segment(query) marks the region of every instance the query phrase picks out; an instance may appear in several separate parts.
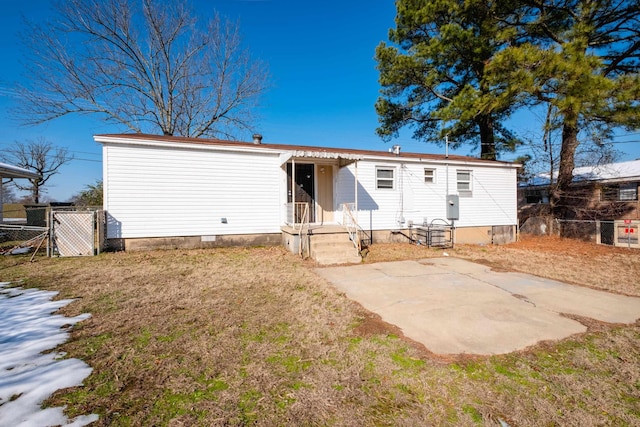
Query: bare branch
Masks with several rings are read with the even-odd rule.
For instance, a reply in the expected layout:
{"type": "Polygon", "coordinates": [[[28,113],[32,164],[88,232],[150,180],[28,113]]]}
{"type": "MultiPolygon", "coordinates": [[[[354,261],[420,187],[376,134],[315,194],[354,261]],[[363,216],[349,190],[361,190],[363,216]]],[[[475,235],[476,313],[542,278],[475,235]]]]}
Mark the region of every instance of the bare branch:
{"type": "Polygon", "coordinates": [[[157,0],[144,0],[139,3],[134,0],[69,0],[56,3],[56,20],[43,24],[31,23],[25,39],[30,55],[27,62],[32,81],[20,90],[25,103],[16,111],[26,124],[38,124],[71,114],[97,114],[108,122],[122,125],[132,131],[187,136],[214,136],[232,131],[251,127],[251,110],[266,87],[267,74],[263,65],[252,61],[242,48],[237,26],[222,20],[216,14],[207,24],[197,19],[184,0],[168,2],[157,0]]]}
{"type": "Polygon", "coordinates": [[[65,147],[56,147],[50,142],[43,138],[36,139],[25,142],[17,142],[3,152],[0,158],[11,163],[39,174],[39,178],[32,178],[28,179],[29,184],[23,184],[17,181],[13,181],[13,185],[21,191],[29,191],[34,202],[39,204],[41,195],[45,191],[44,187],[51,177],[57,174],[62,166],[73,160],[73,156],[65,147]]]}

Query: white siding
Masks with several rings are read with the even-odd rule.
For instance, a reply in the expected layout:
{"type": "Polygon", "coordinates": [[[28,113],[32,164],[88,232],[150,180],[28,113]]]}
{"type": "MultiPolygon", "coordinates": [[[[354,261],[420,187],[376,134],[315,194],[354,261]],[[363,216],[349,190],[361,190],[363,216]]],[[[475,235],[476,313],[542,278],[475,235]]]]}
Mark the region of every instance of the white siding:
{"type": "Polygon", "coordinates": [[[277,154],[240,153],[227,151],[202,150],[105,144],[103,151],[104,162],[105,208],[110,216],[108,238],[162,237],[264,233],[279,233],[281,209],[280,193],[282,174],[277,154]],[[221,219],[226,218],[226,225],[221,219]]]}
{"type": "MultiPolygon", "coordinates": [[[[391,229],[400,227],[401,205],[402,201],[400,188],[402,182],[400,178],[401,174],[400,164],[386,161],[377,162],[371,161],[359,161],[357,167],[358,191],[358,223],[365,229],[391,229]],[[376,189],[376,167],[394,169],[394,189],[376,189]]],[[[356,170],[355,163],[340,169],[338,176],[338,192],[336,196],[338,204],[355,202],[355,189],[354,182],[356,170]]]]}
{"type": "MultiPolygon", "coordinates": [[[[500,166],[483,166],[471,164],[449,164],[448,169],[448,184],[446,164],[404,160],[399,162],[363,160],[357,164],[358,188],[358,221],[363,228],[377,230],[402,228],[408,220],[417,225],[437,219],[446,219],[446,203],[447,185],[450,194],[458,194],[456,187],[456,170],[472,170],[472,193],[460,193],[460,218],[455,225],[461,227],[474,226],[513,225],[517,223],[516,168],[500,166]],[[376,167],[395,168],[395,184],[393,190],[376,188],[376,167]],[[424,183],[424,168],[436,170],[436,183],[424,183]]],[[[354,202],[354,182],[356,171],[355,163],[339,170],[336,197],[337,204],[354,202]]]]}
{"type": "MultiPolygon", "coordinates": [[[[244,234],[278,233],[286,217],[287,176],[283,161],[284,151],[242,147],[206,147],[127,143],[103,141],[105,207],[109,215],[108,238],[235,235],[244,234]]],[[[355,202],[355,175],[358,183],[358,221],[364,229],[381,230],[405,228],[410,220],[415,224],[446,218],[446,194],[457,194],[456,177],[458,170],[470,170],[472,175],[472,192],[460,193],[460,218],[455,225],[461,227],[501,225],[515,225],[517,220],[516,169],[510,165],[470,162],[450,162],[448,168],[443,162],[397,157],[371,157],[335,170],[334,189],[334,205],[338,211],[341,204],[355,202]],[[378,167],[394,170],[394,187],[377,189],[375,172],[378,167]],[[435,182],[424,183],[424,168],[435,170],[435,182]]],[[[341,221],[340,213],[336,212],[336,220],[341,221]]]]}
{"type": "MultiPolygon", "coordinates": [[[[446,197],[447,191],[446,166],[430,164],[419,163],[417,164],[405,164],[403,168],[404,188],[404,199],[405,201],[403,213],[404,218],[408,221],[413,221],[414,224],[421,225],[425,222],[431,223],[434,219],[446,220],[446,197]],[[424,168],[435,169],[436,179],[436,183],[425,183],[424,178],[424,168]]],[[[450,194],[452,187],[450,181],[449,186],[450,194]]]]}
{"type": "MultiPolygon", "coordinates": [[[[516,169],[482,167],[466,168],[472,170],[472,191],[471,195],[460,194],[460,220],[455,223],[460,227],[473,226],[506,225],[515,225],[517,221],[517,186],[516,169]]],[[[453,176],[455,180],[455,169],[453,176]]]]}
{"type": "Polygon", "coordinates": [[[477,226],[508,225],[517,224],[517,200],[516,169],[512,168],[471,165],[459,165],[453,164],[448,166],[448,186],[447,182],[447,167],[443,165],[431,165],[408,163],[403,166],[404,174],[404,206],[403,215],[407,220],[411,220],[416,224],[422,224],[425,219],[430,222],[434,219],[447,219],[446,202],[447,186],[449,194],[457,194],[459,198],[459,219],[455,223],[458,227],[477,226]],[[457,170],[467,170],[472,172],[472,192],[457,192],[457,170]],[[436,169],[437,183],[424,183],[424,171],[425,167],[436,169]]]}

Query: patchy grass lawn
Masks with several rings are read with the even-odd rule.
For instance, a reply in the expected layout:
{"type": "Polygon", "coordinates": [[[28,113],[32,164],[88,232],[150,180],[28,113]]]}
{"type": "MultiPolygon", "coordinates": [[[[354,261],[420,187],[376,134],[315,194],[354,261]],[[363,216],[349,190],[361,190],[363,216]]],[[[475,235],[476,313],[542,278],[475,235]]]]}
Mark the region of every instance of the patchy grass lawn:
{"type": "MultiPolygon", "coordinates": [[[[93,317],[76,326],[71,339],[62,349],[95,368],[83,387],[61,391],[50,400],[52,405],[67,405],[69,415],[100,413],[99,426],[175,425],[348,426],[377,425],[512,425],[640,425],[640,325],[608,325],[586,319],[590,332],[558,342],[546,342],[524,351],[501,356],[440,358],[404,339],[396,328],[384,323],[349,300],[313,272],[314,265],[277,248],[235,248],[229,249],[103,254],[94,258],[39,259],[30,264],[27,257],[0,257],[0,280],[23,280],[23,285],[61,291],[61,297],[78,299],[63,310],[68,316],[89,311],[93,317]]],[[[640,296],[638,252],[552,239],[535,239],[504,246],[462,246],[446,251],[450,254],[504,269],[523,271],[570,282],[640,296]]],[[[407,245],[374,245],[365,262],[441,256],[442,251],[407,245]]]]}

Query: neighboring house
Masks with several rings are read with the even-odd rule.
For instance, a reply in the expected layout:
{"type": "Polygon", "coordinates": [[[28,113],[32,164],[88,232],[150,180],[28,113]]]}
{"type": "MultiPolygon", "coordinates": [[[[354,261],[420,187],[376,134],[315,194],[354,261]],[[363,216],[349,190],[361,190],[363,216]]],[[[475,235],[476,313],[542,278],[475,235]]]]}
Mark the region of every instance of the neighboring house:
{"type": "Polygon", "coordinates": [[[3,181],[6,177],[6,179],[21,179],[38,178],[39,176],[38,174],[28,170],[15,166],[3,163],[0,163],[0,223],[4,222],[3,211],[4,213],[3,200],[3,181]]]}
{"type": "MultiPolygon", "coordinates": [[[[573,221],[564,221],[563,235],[585,239],[604,244],[640,248],[638,236],[640,229],[640,202],[638,196],[638,188],[640,184],[640,160],[613,163],[590,167],[575,168],[573,172],[574,177],[570,196],[572,218],[565,218],[573,221]]],[[[531,183],[523,183],[519,185],[518,195],[519,219],[523,232],[545,232],[552,227],[544,218],[550,214],[549,203],[549,175],[536,177],[531,183]]]]}
{"type": "MultiPolygon", "coordinates": [[[[638,187],[640,183],[640,160],[613,163],[590,167],[583,167],[575,168],[573,172],[572,197],[572,211],[576,220],[608,220],[640,219],[640,207],[638,197],[638,187]]],[[[527,218],[544,209],[549,202],[549,175],[539,175],[529,183],[523,183],[519,184],[518,197],[519,214],[521,222],[527,218]]]]}
{"type": "Polygon", "coordinates": [[[322,228],[338,229],[347,222],[345,215],[351,211],[359,226],[376,242],[406,240],[412,225],[447,223],[447,194],[458,195],[451,203],[459,215],[455,223],[455,242],[483,243],[514,240],[517,218],[516,164],[465,157],[400,152],[398,145],[390,152],[269,144],[262,144],[261,137],[256,135],[253,143],[137,134],[96,135],[94,140],[103,145],[104,177],[104,208],[108,215],[107,237],[113,246],[128,250],[155,247],[202,247],[283,243],[293,250],[289,240],[306,217],[313,233],[318,234],[322,228]]]}

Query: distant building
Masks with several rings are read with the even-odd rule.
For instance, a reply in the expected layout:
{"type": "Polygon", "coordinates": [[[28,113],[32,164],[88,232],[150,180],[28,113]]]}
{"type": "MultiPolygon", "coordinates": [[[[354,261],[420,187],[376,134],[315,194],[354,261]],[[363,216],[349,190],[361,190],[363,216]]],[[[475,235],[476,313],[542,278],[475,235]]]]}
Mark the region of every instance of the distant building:
{"type": "MultiPolygon", "coordinates": [[[[640,212],[638,200],[638,187],[640,183],[640,160],[613,163],[589,167],[583,167],[575,168],[570,201],[574,216],[570,219],[587,220],[611,220],[640,219],[640,212]]],[[[528,183],[520,183],[518,191],[518,197],[519,219],[521,223],[529,217],[542,213],[548,213],[550,175],[544,174],[536,177],[528,183]]]]}
{"type": "MultiPolygon", "coordinates": [[[[640,230],[640,206],[638,198],[638,187],[640,183],[640,160],[613,163],[589,167],[574,168],[574,177],[569,198],[569,210],[572,214],[571,218],[561,218],[568,221],[562,221],[561,234],[567,237],[573,237],[610,245],[640,248],[639,234],[640,230]]],[[[550,220],[549,193],[549,174],[535,177],[530,183],[520,183],[518,190],[518,218],[521,229],[524,233],[544,234],[552,232],[557,223],[550,220]]]]}
{"type": "Polygon", "coordinates": [[[39,176],[38,174],[28,170],[15,166],[3,163],[0,163],[0,223],[4,221],[3,214],[4,209],[2,201],[3,199],[2,195],[3,189],[3,181],[5,178],[12,179],[21,179],[38,178],[39,176]]]}

